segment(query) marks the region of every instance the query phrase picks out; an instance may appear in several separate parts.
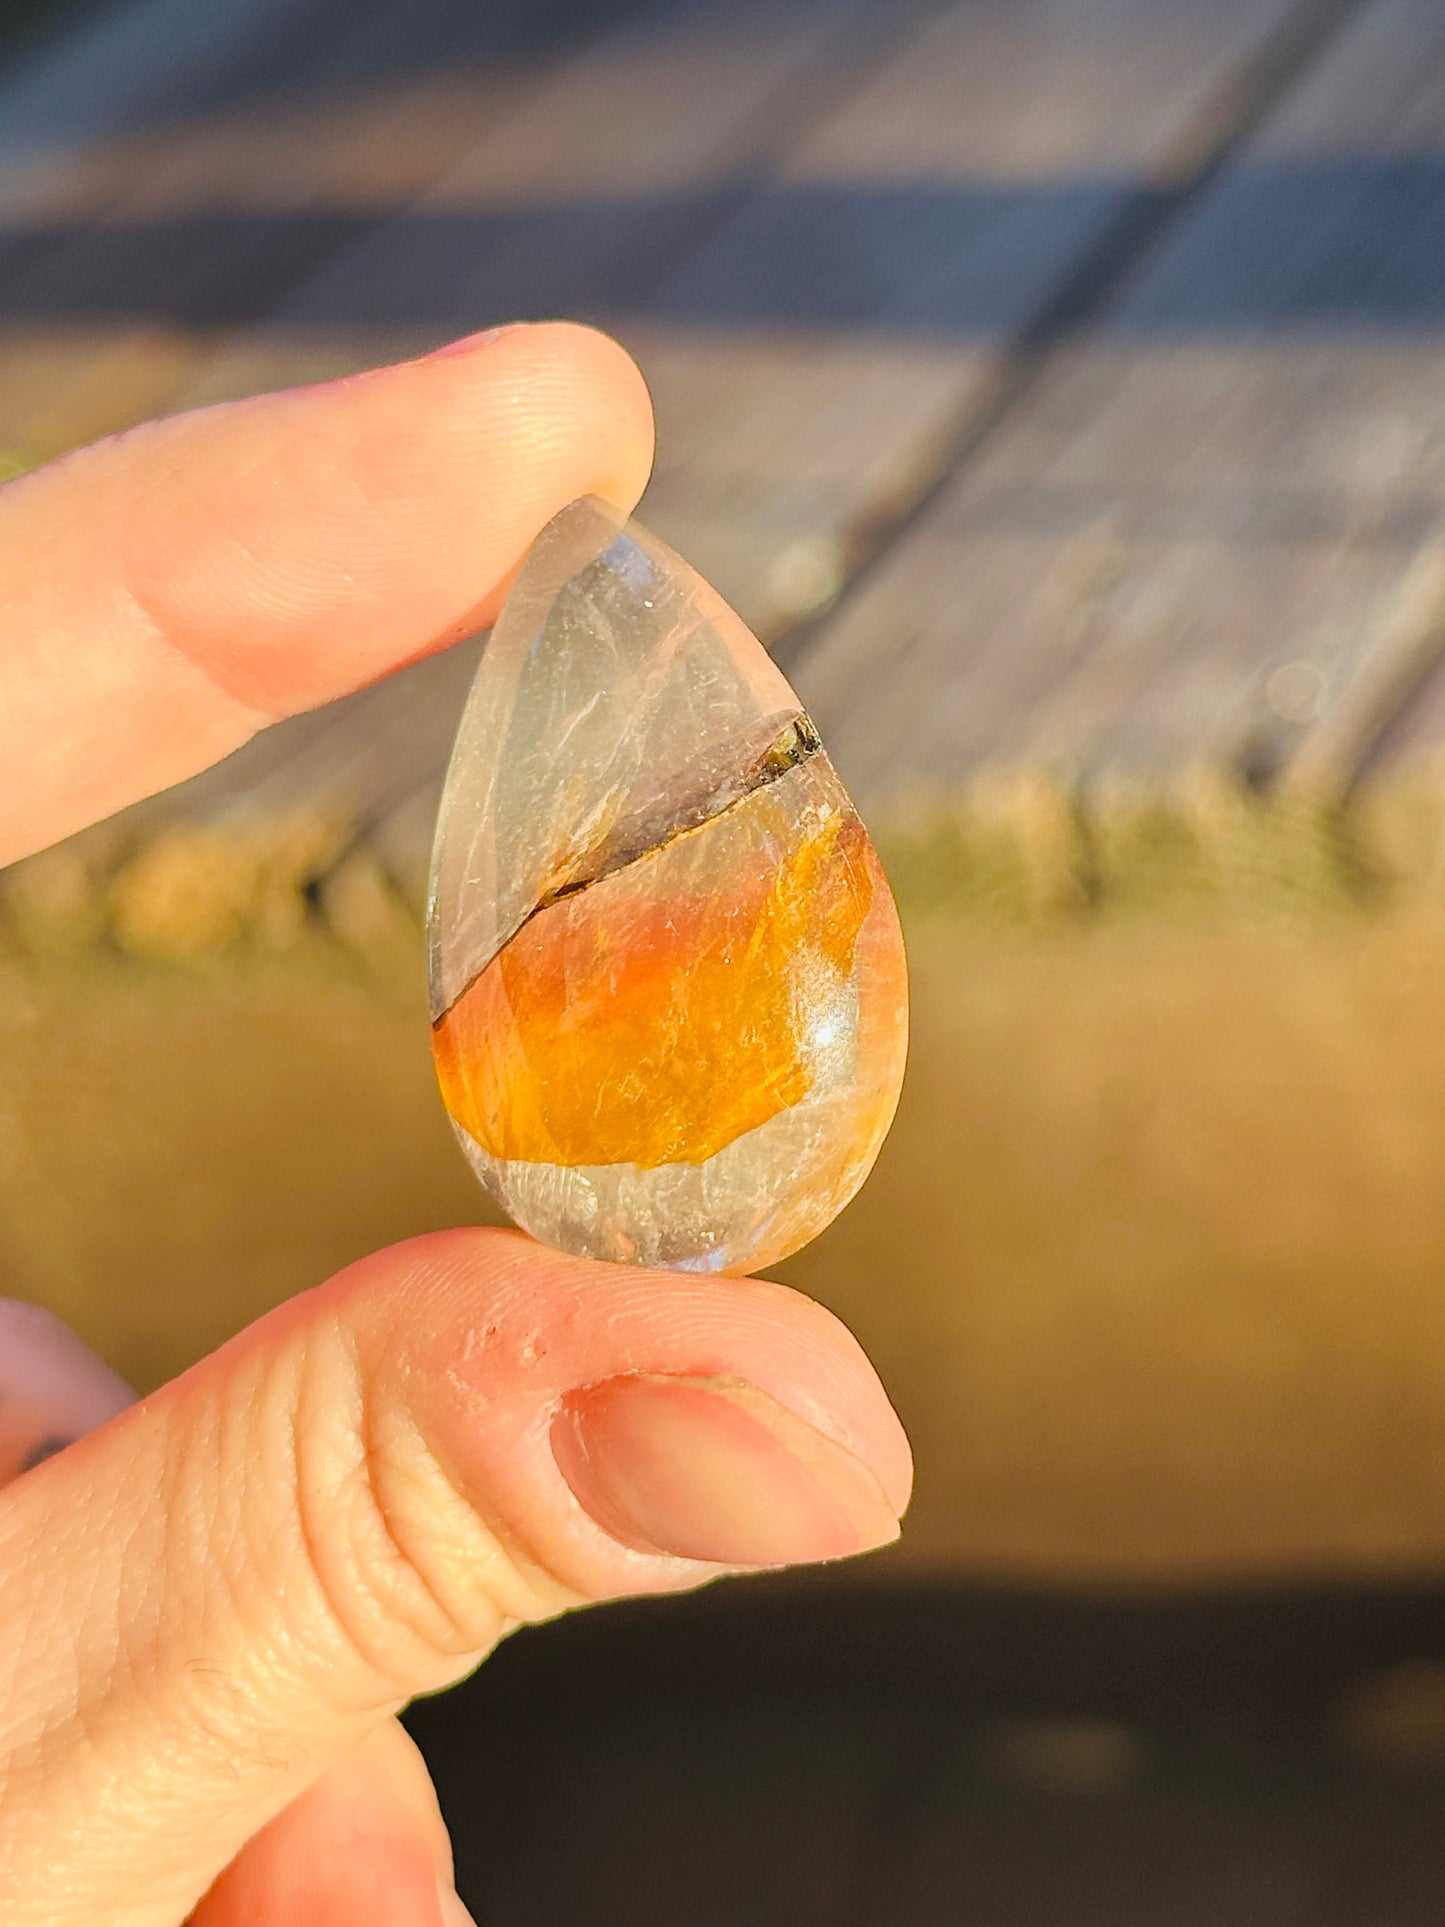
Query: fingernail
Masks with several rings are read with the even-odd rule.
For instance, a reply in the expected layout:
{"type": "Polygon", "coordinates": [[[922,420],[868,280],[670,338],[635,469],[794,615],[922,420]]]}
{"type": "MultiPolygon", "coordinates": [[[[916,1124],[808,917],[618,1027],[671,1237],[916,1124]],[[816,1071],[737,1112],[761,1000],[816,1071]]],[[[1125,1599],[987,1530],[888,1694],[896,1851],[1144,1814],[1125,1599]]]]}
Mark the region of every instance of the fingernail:
{"type": "Polygon", "coordinates": [[[899,1522],[876,1477],[861,1460],[744,1380],[726,1378],[685,1378],[637,1374],[613,1377],[567,1395],[554,1418],[550,1436],[558,1466],[580,1504],[611,1536],[634,1549],[724,1565],[764,1567],[829,1560],[873,1549],[898,1537],[899,1522]]]}
{"type": "Polygon", "coordinates": [[[439,1886],[439,1899],[442,1927],[477,1927],[474,1918],[452,1887],[444,1883],[439,1886]]]}
{"type": "Polygon", "coordinates": [[[425,355],[421,359],[431,361],[469,353],[489,342],[525,327],[527,323],[511,322],[475,332],[443,345],[425,355]]]}

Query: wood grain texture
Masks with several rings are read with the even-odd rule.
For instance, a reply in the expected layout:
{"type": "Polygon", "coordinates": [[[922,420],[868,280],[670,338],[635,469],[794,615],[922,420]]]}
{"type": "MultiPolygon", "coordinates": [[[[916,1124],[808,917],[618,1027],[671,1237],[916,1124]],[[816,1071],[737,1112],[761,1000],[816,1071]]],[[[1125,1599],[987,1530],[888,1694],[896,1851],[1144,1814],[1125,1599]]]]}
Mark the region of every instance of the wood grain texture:
{"type": "MultiPolygon", "coordinates": [[[[1143,188],[1173,179],[1230,138],[1240,85],[1295,11],[1282,1],[1103,0],[1084,11],[1053,0],[917,4],[881,17],[849,0],[627,8],[579,41],[557,32],[540,48],[443,0],[411,19],[384,8],[296,17],[291,39],[178,95],[164,127],[104,129],[47,182],[57,232],[6,283],[11,321],[0,346],[0,445],[39,455],[145,413],[328,374],[517,312],[574,311],[613,321],[641,355],[657,390],[663,450],[647,513],[769,635],[816,615],[844,588],[856,559],[951,462],[962,424],[992,407],[1015,346],[1143,188]]],[[[1039,684],[1116,623],[1114,505],[1067,506],[1076,526],[978,547],[951,499],[803,657],[802,683],[856,779],[909,778],[1038,741],[1065,755],[1091,715],[1128,730],[1139,693],[1116,668],[1050,725],[1031,719],[1039,684]],[[993,667],[990,707],[942,679],[924,641],[967,610],[971,652],[993,667]],[[1016,568],[1042,581],[1035,647],[1017,648],[1016,568]]],[[[135,824],[289,806],[365,821],[414,877],[422,854],[413,850],[455,713],[460,676],[440,667],[296,726],[138,816],[135,824]]],[[[1248,644],[1220,673],[1236,705],[1254,667],[1248,644]]],[[[990,485],[984,464],[984,522],[1028,475],[990,485]]],[[[1287,570],[1271,591],[1281,607],[1300,594],[1287,570]]]]}
{"type": "MultiPolygon", "coordinates": [[[[232,339],[187,393],[198,400],[344,364],[367,338],[415,346],[453,327],[560,306],[611,322],[638,353],[657,393],[662,450],[646,513],[768,635],[828,603],[846,578],[856,540],[907,502],[945,455],[962,413],[985,405],[1012,343],[1142,182],[1174,168],[1176,152],[1222,136],[1218,97],[1286,9],[1117,0],[1088,12],[1035,0],[1030,5],[918,8],[860,60],[857,10],[831,3],[755,9],[695,7],[625,25],[565,65],[428,192],[331,258],[259,327],[232,339]],[[1142,92],[1147,111],[1122,113],[1142,92]]],[[[324,729],[307,737],[307,754],[325,762],[324,729]]],[[[452,713],[437,709],[437,745],[449,734],[452,713]]]]}
{"type": "Polygon", "coordinates": [[[786,4],[679,4],[676,0],[604,26],[572,55],[543,72],[495,125],[477,124],[471,142],[414,198],[394,197],[371,222],[248,328],[235,333],[197,393],[224,393],[233,356],[247,364],[273,340],[306,354],[306,342],[347,342],[359,357],[396,341],[417,348],[493,322],[562,313],[595,320],[629,290],[643,290],[689,252],[755,165],[786,100],[797,106],[810,88],[826,84],[829,48],[848,44],[860,11],[855,0],[786,0],[786,4]]]}
{"type": "MultiPolygon", "coordinates": [[[[83,19],[55,44],[42,42],[0,79],[0,445],[10,459],[32,462],[141,418],[163,406],[196,353],[188,332],[140,298],[118,315],[85,291],[104,292],[118,263],[132,288],[145,237],[132,251],[116,241],[113,226],[152,173],[163,175],[198,146],[192,123],[219,116],[265,73],[313,70],[333,30],[334,7],[321,1],[301,13],[281,0],[249,0],[223,8],[198,8],[188,0],[137,0],[83,19]]],[[[171,248],[170,271],[193,276],[191,264],[176,264],[171,248]]]]}
{"type": "MultiPolygon", "coordinates": [[[[540,11],[556,31],[530,47],[514,16],[482,15],[451,0],[430,0],[405,12],[372,3],[339,11],[319,3],[287,12],[285,30],[263,35],[245,61],[222,49],[217,73],[176,72],[164,113],[60,147],[12,181],[13,200],[27,181],[23,253],[0,283],[0,445],[29,461],[185,403],[224,337],[242,317],[269,313],[287,292],[475,143],[480,131],[504,117],[576,35],[564,0],[540,11]],[[28,377],[38,359],[44,381],[28,377]]],[[[365,347],[328,356],[326,373],[368,360],[365,347]]]]}
{"type": "Polygon", "coordinates": [[[689,435],[664,448],[649,506],[660,528],[717,577],[767,638],[825,605],[874,536],[928,486],[969,422],[991,407],[1015,346],[1145,183],[1174,169],[1176,152],[1223,136],[1218,100],[1287,9],[1238,3],[1203,9],[1186,0],[1112,0],[1085,8],[1033,0],[1024,5],[949,5],[804,136],[772,181],[650,303],[657,322],[642,339],[658,380],[665,429],[671,392],[688,396],[689,435]],[[868,394],[871,354],[886,398],[880,408],[868,394]]]}
{"type": "Polygon", "coordinates": [[[824,630],[799,670],[841,764],[866,790],[956,780],[984,762],[1168,774],[1201,762],[1274,773],[1307,747],[1341,705],[1360,704],[1362,683],[1381,676],[1401,700],[1409,693],[1383,655],[1419,647],[1401,590],[1435,554],[1442,526],[1442,405],[1434,331],[1445,310],[1445,288],[1430,238],[1445,216],[1445,173],[1428,157],[1445,133],[1441,16],[1428,5],[1382,0],[1356,20],[1125,286],[1091,335],[1058,351],[1036,386],[824,630]]]}
{"type": "MultiPolygon", "coordinates": [[[[643,277],[648,260],[670,264],[693,243],[692,225],[642,199],[631,207],[622,191],[662,187],[680,173],[723,183],[755,160],[757,143],[770,136],[782,106],[859,11],[834,0],[802,0],[794,6],[652,8],[637,25],[626,18],[569,56],[521,80],[496,132],[479,125],[465,154],[418,203],[377,222],[300,284],[264,327],[235,329],[216,345],[193,344],[186,376],[168,405],[196,405],[302,379],[323,378],[392,352],[416,352],[452,332],[527,306],[513,271],[571,276],[573,299],[541,304],[587,311],[607,282],[643,277]],[[431,211],[495,199],[504,209],[527,185],[529,206],[559,202],[597,180],[599,172],[622,196],[618,221],[584,236],[587,247],[538,247],[525,219],[515,241],[461,255],[483,290],[454,314],[420,260],[407,254],[431,211]],[[409,304],[390,317],[364,310],[389,288],[401,288],[409,304]]],[[[309,817],[358,826],[414,901],[420,896],[441,776],[475,654],[459,651],[323,712],[271,731],[216,772],[142,806],[110,829],[124,847],[178,820],[237,823],[309,817]]]]}

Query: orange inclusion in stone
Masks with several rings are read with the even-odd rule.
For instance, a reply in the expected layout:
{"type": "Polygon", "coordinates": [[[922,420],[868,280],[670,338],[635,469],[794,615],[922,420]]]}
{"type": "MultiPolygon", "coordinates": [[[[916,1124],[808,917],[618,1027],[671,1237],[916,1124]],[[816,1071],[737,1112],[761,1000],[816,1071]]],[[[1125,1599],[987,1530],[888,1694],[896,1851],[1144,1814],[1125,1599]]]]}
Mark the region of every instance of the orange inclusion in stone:
{"type": "MultiPolygon", "coordinates": [[[[742,877],[732,889],[660,900],[647,894],[647,871],[658,851],[536,913],[436,1023],[433,1040],[443,1096],[451,1116],[494,1158],[564,1165],[700,1163],[808,1094],[812,1079],[802,1036],[823,998],[847,977],[874,892],[877,861],[857,816],[836,813],[801,838],[771,875],[742,877]]],[[[712,824],[685,834],[705,838],[712,824]]]]}

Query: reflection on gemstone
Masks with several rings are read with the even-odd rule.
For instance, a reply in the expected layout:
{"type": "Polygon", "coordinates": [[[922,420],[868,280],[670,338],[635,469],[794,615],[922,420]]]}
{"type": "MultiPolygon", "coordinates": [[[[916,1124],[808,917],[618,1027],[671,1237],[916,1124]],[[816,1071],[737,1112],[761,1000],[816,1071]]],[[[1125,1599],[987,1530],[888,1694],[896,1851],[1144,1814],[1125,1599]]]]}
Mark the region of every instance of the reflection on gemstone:
{"type": "Polygon", "coordinates": [[[896,912],[875,852],[806,715],[755,637],[700,578],[651,535],[590,498],[562,512],[535,543],[487,647],[459,734],[439,819],[430,913],[435,1047],[442,1094],[464,1148],[485,1183],[521,1225],[559,1248],[614,1260],[734,1272],[775,1261],[817,1233],[852,1196],[872,1163],[896,1105],[906,1043],[906,974],[896,912]]]}

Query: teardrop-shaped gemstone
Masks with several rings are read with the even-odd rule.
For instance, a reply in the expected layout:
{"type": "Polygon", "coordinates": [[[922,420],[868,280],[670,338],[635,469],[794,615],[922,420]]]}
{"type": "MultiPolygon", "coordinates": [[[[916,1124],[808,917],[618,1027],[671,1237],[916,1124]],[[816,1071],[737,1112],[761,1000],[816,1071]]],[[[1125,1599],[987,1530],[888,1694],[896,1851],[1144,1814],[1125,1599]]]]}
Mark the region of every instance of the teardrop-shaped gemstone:
{"type": "Polygon", "coordinates": [[[442,1095],[464,1148],[483,1181],[519,1224],[554,1247],[594,1257],[686,1269],[738,1272],[778,1260],[819,1232],[859,1188],[895,1111],[906,1049],[907,993],[902,939],[890,890],[867,834],[791,687],[741,620],[681,559],[639,525],[589,497],[554,518],[531,549],[487,645],[460,728],[442,802],[433,865],[430,923],[434,1042],[442,1095]]]}

